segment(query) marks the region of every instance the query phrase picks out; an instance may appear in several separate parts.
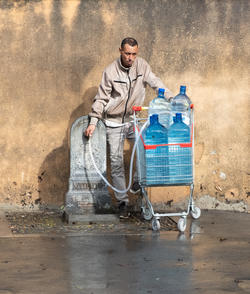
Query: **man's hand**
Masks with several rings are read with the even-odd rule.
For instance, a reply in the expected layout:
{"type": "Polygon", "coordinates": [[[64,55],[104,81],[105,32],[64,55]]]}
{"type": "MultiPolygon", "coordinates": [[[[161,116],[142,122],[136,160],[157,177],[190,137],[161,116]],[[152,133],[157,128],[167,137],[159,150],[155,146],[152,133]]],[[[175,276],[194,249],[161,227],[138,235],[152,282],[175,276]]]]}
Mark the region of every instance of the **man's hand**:
{"type": "Polygon", "coordinates": [[[85,136],[87,137],[91,137],[92,136],[94,131],[96,127],[96,126],[91,124],[86,128],[85,132],[85,136]]]}

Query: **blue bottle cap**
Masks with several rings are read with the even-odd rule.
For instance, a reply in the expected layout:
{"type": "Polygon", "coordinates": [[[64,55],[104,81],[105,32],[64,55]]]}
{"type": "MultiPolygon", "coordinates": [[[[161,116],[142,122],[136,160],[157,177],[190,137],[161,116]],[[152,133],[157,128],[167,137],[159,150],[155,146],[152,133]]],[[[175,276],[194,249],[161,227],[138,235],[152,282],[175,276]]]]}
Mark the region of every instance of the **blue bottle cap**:
{"type": "Polygon", "coordinates": [[[185,94],[186,92],[186,86],[182,85],[180,87],[180,93],[181,93],[185,94]]]}
{"type": "Polygon", "coordinates": [[[176,122],[182,122],[182,114],[180,113],[176,113],[176,122]]]}
{"type": "Polygon", "coordinates": [[[164,96],[165,90],[166,89],[160,88],[158,90],[158,96],[164,96]]]}
{"type": "Polygon", "coordinates": [[[150,124],[155,124],[153,123],[158,122],[158,114],[154,114],[150,116],[150,124]]]}

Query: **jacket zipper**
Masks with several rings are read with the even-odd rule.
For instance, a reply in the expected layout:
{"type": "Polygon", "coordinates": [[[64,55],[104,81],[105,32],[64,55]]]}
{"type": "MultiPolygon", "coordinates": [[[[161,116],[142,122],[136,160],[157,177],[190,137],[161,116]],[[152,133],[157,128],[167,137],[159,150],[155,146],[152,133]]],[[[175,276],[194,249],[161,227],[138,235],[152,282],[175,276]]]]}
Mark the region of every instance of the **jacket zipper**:
{"type": "Polygon", "coordinates": [[[124,123],[125,118],[127,110],[127,105],[130,98],[131,84],[131,80],[129,76],[129,71],[127,71],[128,78],[129,80],[129,84],[128,97],[125,105],[125,109],[122,120],[122,123],[124,123]]]}

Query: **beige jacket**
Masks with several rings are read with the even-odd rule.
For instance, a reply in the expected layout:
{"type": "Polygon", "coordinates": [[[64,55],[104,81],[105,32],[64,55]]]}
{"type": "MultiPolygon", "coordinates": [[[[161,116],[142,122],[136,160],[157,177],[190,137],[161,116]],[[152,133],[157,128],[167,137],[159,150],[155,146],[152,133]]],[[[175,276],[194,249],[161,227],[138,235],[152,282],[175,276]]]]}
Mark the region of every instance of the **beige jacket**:
{"type": "Polygon", "coordinates": [[[130,69],[122,66],[120,58],[116,60],[105,69],[103,73],[101,83],[98,89],[98,92],[94,99],[91,113],[89,114],[90,120],[90,124],[96,125],[99,118],[120,124],[131,120],[132,106],[142,106],[145,98],[145,89],[147,84],[156,91],[160,88],[165,88],[165,97],[167,98],[174,97],[170,90],[166,88],[162,81],[152,72],[150,66],[143,58],[137,57],[130,69]]]}

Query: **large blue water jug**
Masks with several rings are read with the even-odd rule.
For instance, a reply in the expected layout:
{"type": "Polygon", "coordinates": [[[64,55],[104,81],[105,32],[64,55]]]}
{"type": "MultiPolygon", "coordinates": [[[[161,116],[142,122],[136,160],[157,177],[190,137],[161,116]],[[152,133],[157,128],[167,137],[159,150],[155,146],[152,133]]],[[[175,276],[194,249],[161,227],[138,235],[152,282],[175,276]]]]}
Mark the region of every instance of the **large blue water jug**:
{"type": "Polygon", "coordinates": [[[190,127],[185,124],[182,120],[182,114],[177,112],[174,118],[174,123],[170,127],[168,131],[168,143],[169,145],[168,150],[168,154],[169,168],[168,166],[169,174],[169,184],[188,184],[192,183],[193,179],[192,156],[192,146],[187,147],[179,145],[182,143],[191,143],[190,127]]]}
{"type": "Polygon", "coordinates": [[[165,89],[159,88],[158,92],[158,96],[151,101],[149,105],[149,116],[153,115],[154,114],[158,114],[160,124],[167,128],[169,127],[171,118],[171,105],[165,97],[164,98],[165,89]]]}
{"type": "Polygon", "coordinates": [[[190,126],[191,122],[191,111],[190,107],[191,105],[191,101],[187,95],[186,94],[186,86],[180,86],[180,93],[173,98],[171,102],[171,108],[172,116],[174,117],[176,113],[181,113],[182,115],[182,119],[185,124],[190,126]]]}
{"type": "Polygon", "coordinates": [[[168,146],[160,146],[166,144],[167,144],[167,129],[159,123],[157,114],[153,114],[150,118],[150,124],[147,128],[144,135],[145,149],[146,173],[146,185],[150,186],[157,185],[161,185],[166,183],[167,176],[168,172],[168,146]]]}

